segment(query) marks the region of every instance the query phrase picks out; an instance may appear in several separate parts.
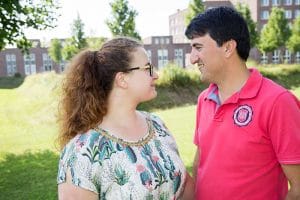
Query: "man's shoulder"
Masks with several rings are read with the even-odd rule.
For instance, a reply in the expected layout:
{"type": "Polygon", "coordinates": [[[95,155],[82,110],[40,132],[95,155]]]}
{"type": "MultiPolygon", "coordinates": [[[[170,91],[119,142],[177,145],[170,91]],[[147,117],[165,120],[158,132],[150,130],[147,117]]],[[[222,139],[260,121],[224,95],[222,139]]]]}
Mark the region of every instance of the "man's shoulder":
{"type": "Polygon", "coordinates": [[[262,89],[261,87],[261,92],[265,94],[265,95],[268,94],[272,96],[278,96],[282,94],[287,92],[288,90],[281,85],[268,78],[264,77],[263,76],[262,89]]]}

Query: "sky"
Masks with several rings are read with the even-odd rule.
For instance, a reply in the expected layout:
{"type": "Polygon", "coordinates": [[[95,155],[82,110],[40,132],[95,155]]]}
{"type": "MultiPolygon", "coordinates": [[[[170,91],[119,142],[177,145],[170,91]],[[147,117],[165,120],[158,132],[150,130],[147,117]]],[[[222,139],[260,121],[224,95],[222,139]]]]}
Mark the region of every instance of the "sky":
{"type": "MultiPolygon", "coordinates": [[[[107,37],[111,37],[111,34],[104,20],[111,18],[111,9],[109,4],[113,0],[59,0],[61,7],[59,11],[61,15],[58,19],[57,26],[56,28],[42,31],[37,31],[32,29],[28,29],[24,32],[29,39],[40,39],[44,41],[48,41],[53,38],[66,38],[71,36],[71,25],[76,18],[78,13],[84,24],[85,36],[92,36],[96,37],[100,36],[107,37]]],[[[169,35],[169,27],[168,20],[170,15],[176,13],[177,9],[181,10],[187,8],[190,0],[128,0],[130,7],[136,10],[139,13],[135,19],[136,23],[136,29],[142,38],[150,36],[169,35]]]]}

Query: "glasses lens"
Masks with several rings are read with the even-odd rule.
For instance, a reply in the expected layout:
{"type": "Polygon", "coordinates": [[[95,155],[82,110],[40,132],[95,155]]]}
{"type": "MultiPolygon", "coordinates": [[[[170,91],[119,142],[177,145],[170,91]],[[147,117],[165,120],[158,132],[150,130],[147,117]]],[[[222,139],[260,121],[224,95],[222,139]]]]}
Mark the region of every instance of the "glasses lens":
{"type": "Polygon", "coordinates": [[[153,76],[153,65],[149,63],[150,69],[149,68],[150,76],[153,76]]]}

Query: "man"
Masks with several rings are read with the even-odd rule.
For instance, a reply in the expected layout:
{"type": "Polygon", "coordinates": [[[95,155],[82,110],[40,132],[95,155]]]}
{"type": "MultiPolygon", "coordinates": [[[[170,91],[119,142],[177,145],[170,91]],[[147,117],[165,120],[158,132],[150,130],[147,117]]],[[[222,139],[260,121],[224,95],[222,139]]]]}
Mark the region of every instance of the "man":
{"type": "Polygon", "coordinates": [[[194,164],[194,169],[196,181],[196,199],[207,200],[216,200],[220,199],[229,200],[241,199],[246,200],[263,200],[300,199],[300,102],[287,90],[261,75],[256,69],[248,69],[245,63],[248,57],[250,48],[249,34],[245,20],[233,9],[228,7],[219,7],[210,9],[194,18],[189,25],[185,33],[190,40],[192,48],[190,58],[191,62],[199,67],[202,81],[210,83],[210,87],[201,93],[198,100],[194,143],[198,146],[194,164]],[[288,180],[291,185],[288,191],[288,180]]]}

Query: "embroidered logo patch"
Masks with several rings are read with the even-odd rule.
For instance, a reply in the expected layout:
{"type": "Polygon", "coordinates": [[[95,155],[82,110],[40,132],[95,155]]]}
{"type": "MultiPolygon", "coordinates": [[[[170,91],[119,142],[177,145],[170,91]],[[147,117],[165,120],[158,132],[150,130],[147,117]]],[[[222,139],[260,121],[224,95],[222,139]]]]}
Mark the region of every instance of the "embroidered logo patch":
{"type": "Polygon", "coordinates": [[[245,126],[249,124],[252,120],[253,112],[252,107],[248,105],[242,105],[240,106],[234,110],[233,119],[234,119],[234,123],[239,126],[245,126]]]}

